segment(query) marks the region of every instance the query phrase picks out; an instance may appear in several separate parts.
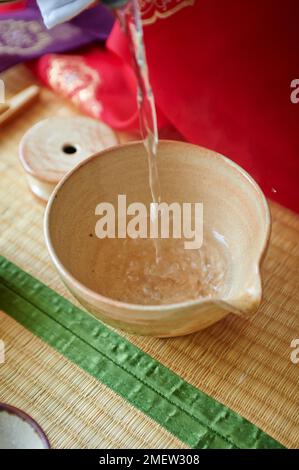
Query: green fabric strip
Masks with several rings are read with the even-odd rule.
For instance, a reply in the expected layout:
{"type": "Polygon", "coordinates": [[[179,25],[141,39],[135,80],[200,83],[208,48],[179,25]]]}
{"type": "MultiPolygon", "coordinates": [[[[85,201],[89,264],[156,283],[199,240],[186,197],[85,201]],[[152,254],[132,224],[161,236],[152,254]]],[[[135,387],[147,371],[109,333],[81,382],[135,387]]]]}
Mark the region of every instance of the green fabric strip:
{"type": "Polygon", "coordinates": [[[283,446],[242,417],[188,383],[157,361],[84,311],[80,309],[34,278],[4,258],[0,256],[0,308],[73,362],[117,393],[191,447],[196,448],[282,448],[283,446]]]}

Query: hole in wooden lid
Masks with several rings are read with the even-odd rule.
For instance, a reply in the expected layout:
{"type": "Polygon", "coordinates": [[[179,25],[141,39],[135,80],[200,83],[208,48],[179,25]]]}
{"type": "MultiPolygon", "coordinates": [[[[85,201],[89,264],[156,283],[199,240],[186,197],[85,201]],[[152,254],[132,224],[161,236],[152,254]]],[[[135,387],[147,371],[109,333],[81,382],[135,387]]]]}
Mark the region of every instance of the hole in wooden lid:
{"type": "Polygon", "coordinates": [[[73,154],[77,152],[77,148],[74,145],[70,144],[67,144],[63,145],[62,149],[64,153],[69,154],[73,154]]]}

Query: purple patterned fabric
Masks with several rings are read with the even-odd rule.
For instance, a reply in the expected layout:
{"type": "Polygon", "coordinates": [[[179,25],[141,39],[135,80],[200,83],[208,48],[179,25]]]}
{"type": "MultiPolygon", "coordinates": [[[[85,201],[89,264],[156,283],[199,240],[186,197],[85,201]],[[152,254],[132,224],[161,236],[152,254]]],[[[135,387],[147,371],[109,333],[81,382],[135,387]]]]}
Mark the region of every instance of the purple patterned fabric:
{"type": "Polygon", "coordinates": [[[66,23],[56,26],[49,31],[44,25],[38,8],[34,0],[30,0],[25,9],[0,14],[0,72],[18,63],[36,58],[44,54],[54,52],[63,52],[71,50],[95,41],[104,41],[108,37],[114,22],[114,15],[104,7],[100,5],[85,11],[77,17],[66,23]]]}

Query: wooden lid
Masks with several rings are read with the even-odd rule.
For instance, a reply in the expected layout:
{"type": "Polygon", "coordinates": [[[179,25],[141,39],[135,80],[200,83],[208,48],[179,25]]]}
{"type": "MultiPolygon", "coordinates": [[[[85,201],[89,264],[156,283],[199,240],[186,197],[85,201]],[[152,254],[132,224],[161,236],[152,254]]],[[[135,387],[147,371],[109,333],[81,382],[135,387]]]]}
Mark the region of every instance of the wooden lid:
{"type": "Polygon", "coordinates": [[[27,173],[42,181],[53,183],[57,184],[64,175],[80,162],[93,154],[118,143],[117,137],[113,130],[104,123],[85,117],[76,116],[74,117],[52,117],[39,122],[29,129],[23,137],[20,144],[19,154],[22,165],[27,173]]]}

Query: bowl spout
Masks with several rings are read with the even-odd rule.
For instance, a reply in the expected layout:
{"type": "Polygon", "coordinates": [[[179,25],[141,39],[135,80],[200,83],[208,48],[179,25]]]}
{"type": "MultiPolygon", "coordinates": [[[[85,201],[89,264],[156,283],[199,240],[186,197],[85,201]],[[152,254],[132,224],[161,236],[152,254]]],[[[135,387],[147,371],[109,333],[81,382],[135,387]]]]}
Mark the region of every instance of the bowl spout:
{"type": "Polygon", "coordinates": [[[226,307],[230,309],[234,313],[238,315],[245,316],[249,316],[257,311],[262,299],[262,290],[261,275],[258,269],[251,278],[250,281],[243,286],[239,293],[235,293],[229,298],[225,299],[226,307]]]}

